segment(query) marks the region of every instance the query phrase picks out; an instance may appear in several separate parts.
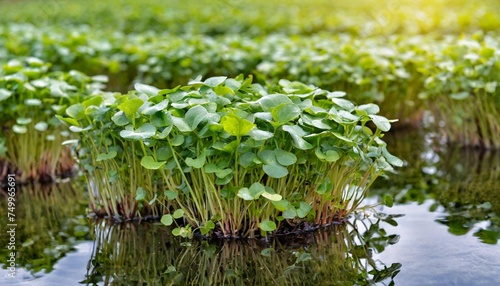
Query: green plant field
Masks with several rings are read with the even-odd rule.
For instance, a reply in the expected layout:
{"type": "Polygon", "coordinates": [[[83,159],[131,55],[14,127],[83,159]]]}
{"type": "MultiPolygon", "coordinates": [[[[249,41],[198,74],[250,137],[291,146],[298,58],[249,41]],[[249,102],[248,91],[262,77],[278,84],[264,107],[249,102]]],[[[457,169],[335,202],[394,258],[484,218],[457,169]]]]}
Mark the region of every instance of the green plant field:
{"type": "Polygon", "coordinates": [[[174,234],[187,237],[199,232],[202,236],[243,237],[274,235],[326,225],[340,221],[357,208],[376,178],[389,173],[405,163],[391,154],[382,137],[392,126],[424,130],[439,142],[487,149],[500,147],[500,40],[500,6],[493,0],[475,2],[463,0],[299,1],[207,1],[131,1],[106,1],[34,0],[30,1],[1,1],[0,19],[0,178],[10,171],[19,173],[21,182],[54,180],[68,175],[78,167],[87,179],[93,213],[120,221],[142,217],[160,218],[163,224],[176,226],[174,234]]]}
{"type": "Polygon", "coordinates": [[[402,34],[455,33],[497,30],[500,26],[500,20],[498,16],[500,9],[496,0],[475,1],[463,0],[388,0],[372,1],[368,0],[348,1],[313,0],[309,1],[291,0],[221,0],[211,1],[207,0],[163,1],[147,0],[138,2],[133,0],[103,1],[93,0],[87,1],[61,0],[7,1],[3,0],[0,22],[7,23],[31,23],[37,26],[61,26],[88,25],[96,29],[129,33],[143,33],[149,31],[176,33],[200,33],[210,35],[215,35],[231,33],[235,34],[260,35],[274,33],[308,35],[323,31],[332,33],[347,32],[356,36],[402,34]]]}
{"type": "Polygon", "coordinates": [[[169,87],[184,83],[199,75],[205,76],[253,74],[260,83],[274,84],[281,78],[309,83],[330,90],[342,90],[348,93],[347,97],[360,104],[374,102],[381,106],[381,114],[387,117],[400,119],[400,125],[418,125],[426,109],[435,119],[431,130],[441,133],[451,142],[469,146],[494,148],[500,145],[498,112],[500,104],[500,91],[497,87],[497,80],[500,67],[498,63],[500,45],[495,34],[450,35],[446,36],[426,35],[359,38],[348,34],[321,34],[306,36],[269,35],[257,37],[245,35],[220,35],[215,37],[204,35],[175,35],[151,32],[129,35],[118,32],[111,34],[80,27],[70,31],[58,28],[36,28],[30,25],[9,25],[0,29],[4,42],[0,42],[0,58],[7,60],[22,56],[34,56],[52,63],[53,69],[62,71],[76,68],[90,74],[107,74],[111,78],[107,89],[125,91],[131,88],[135,81],[162,87],[169,87]]]}

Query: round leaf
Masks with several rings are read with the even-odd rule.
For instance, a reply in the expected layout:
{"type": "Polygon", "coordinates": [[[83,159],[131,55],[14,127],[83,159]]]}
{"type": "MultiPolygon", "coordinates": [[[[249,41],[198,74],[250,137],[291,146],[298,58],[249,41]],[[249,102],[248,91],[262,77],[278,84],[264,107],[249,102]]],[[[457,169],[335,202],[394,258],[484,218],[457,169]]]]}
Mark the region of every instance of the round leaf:
{"type": "Polygon", "coordinates": [[[117,156],[117,152],[113,150],[108,153],[102,153],[97,156],[96,161],[100,161],[107,160],[111,159],[117,156]]]}
{"type": "Polygon", "coordinates": [[[263,192],[262,195],[264,197],[271,201],[280,201],[282,200],[282,196],[278,194],[272,194],[267,192],[263,192]]]}
{"type": "Polygon", "coordinates": [[[275,230],[276,229],[276,225],[273,221],[267,220],[265,220],[259,223],[259,228],[263,231],[270,232],[275,230]]]}
{"type": "Polygon", "coordinates": [[[249,121],[234,114],[228,114],[222,118],[221,121],[224,130],[231,135],[236,136],[242,136],[248,134],[255,126],[255,124],[254,124],[249,121]]]}
{"type": "Polygon", "coordinates": [[[283,123],[285,123],[291,121],[296,118],[301,114],[301,112],[300,108],[296,105],[292,103],[284,103],[286,104],[281,104],[276,107],[272,109],[271,114],[276,122],[283,123]]]}
{"type": "Polygon", "coordinates": [[[142,166],[147,169],[156,170],[162,167],[166,162],[158,162],[151,156],[146,156],[141,159],[141,166],[142,166]]]}
{"type": "Polygon", "coordinates": [[[172,225],[173,221],[173,219],[172,215],[168,214],[166,214],[162,216],[160,221],[162,221],[160,222],[166,226],[168,226],[172,225]]]}
{"type": "Polygon", "coordinates": [[[269,176],[273,178],[281,178],[286,176],[287,175],[288,175],[288,169],[278,164],[271,164],[269,165],[263,165],[263,169],[265,173],[269,176]]]}
{"type": "Polygon", "coordinates": [[[48,127],[48,124],[45,122],[41,121],[41,122],[36,123],[34,127],[37,130],[41,132],[46,131],[48,127]]]}
{"type": "Polygon", "coordinates": [[[388,119],[382,116],[376,115],[369,115],[369,116],[373,122],[381,131],[386,132],[390,130],[391,125],[388,119]]]}
{"type": "Polygon", "coordinates": [[[292,153],[285,151],[281,149],[276,149],[275,148],[274,153],[279,164],[283,165],[284,166],[289,166],[296,163],[297,159],[297,157],[292,153]]]}
{"type": "Polygon", "coordinates": [[[138,140],[150,138],[155,135],[156,131],[156,127],[149,123],[145,123],[144,125],[135,130],[128,130],[128,129],[120,131],[120,136],[123,138],[127,139],[138,140]]]}
{"type": "Polygon", "coordinates": [[[173,218],[177,219],[182,217],[184,215],[184,211],[182,209],[178,209],[173,213],[172,217],[173,215],[173,218]]]}

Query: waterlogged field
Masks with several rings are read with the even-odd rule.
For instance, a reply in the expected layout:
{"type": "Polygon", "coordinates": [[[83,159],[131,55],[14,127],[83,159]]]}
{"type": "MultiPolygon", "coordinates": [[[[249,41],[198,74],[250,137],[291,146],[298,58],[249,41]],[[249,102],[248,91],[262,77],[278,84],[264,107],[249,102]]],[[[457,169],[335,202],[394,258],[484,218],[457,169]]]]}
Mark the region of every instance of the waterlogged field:
{"type": "Polygon", "coordinates": [[[500,224],[498,150],[500,146],[500,44],[498,37],[500,6],[493,0],[478,2],[464,0],[372,1],[205,1],[108,1],[0,1],[0,172],[2,222],[1,285],[128,285],[133,284],[170,285],[199,284],[274,285],[493,285],[498,284],[500,224]]]}

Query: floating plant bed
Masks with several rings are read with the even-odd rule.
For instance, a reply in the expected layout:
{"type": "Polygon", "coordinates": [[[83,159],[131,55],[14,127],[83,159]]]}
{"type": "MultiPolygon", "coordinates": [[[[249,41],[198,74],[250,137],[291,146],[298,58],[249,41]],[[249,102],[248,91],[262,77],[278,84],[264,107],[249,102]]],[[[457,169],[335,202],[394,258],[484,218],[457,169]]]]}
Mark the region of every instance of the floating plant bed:
{"type": "Polygon", "coordinates": [[[33,57],[21,59],[11,60],[0,67],[0,127],[2,131],[0,138],[0,182],[4,179],[7,173],[18,173],[17,183],[25,183],[31,181],[39,181],[43,182],[52,181],[57,177],[66,177],[71,175],[76,163],[68,148],[62,145],[63,141],[70,139],[71,135],[67,127],[55,118],[55,114],[64,114],[65,108],[71,104],[82,101],[84,97],[101,88],[102,84],[97,80],[101,81],[105,78],[97,77],[91,78],[77,71],[61,72],[51,72],[49,64],[33,57]]]}
{"type": "Polygon", "coordinates": [[[80,133],[79,161],[87,176],[92,209],[97,215],[127,219],[142,216],[161,216],[161,223],[177,226],[172,233],[190,238],[196,230],[203,236],[232,237],[251,237],[276,233],[291,227],[327,225],[341,220],[357,208],[375,179],[396,166],[402,166],[402,161],[390,154],[381,138],[390,128],[390,120],[377,114],[380,108],[374,104],[357,105],[343,98],[344,92],[332,92],[298,82],[280,80],[278,85],[267,87],[252,83],[252,79],[239,76],[235,78],[214,77],[203,80],[198,78],[183,86],[160,90],[149,85],[135,84],[135,90],[127,94],[104,93],[90,97],[85,102],[72,105],[66,110],[67,116],[58,118],[72,125],[70,130],[80,133]],[[373,123],[374,131],[365,125],[373,123]]]}

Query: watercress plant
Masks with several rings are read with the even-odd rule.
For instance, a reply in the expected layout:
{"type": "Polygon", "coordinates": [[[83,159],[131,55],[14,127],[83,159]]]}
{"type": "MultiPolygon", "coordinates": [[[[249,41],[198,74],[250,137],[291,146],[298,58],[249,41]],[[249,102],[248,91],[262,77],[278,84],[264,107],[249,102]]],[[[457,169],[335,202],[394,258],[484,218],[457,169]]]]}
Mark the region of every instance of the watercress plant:
{"type": "Polygon", "coordinates": [[[6,161],[18,174],[18,181],[22,183],[32,180],[51,181],[57,176],[68,176],[73,170],[75,163],[68,149],[62,146],[62,142],[71,138],[69,132],[54,115],[64,113],[65,108],[72,104],[80,101],[95,90],[101,89],[106,77],[90,77],[80,72],[72,70],[68,72],[54,72],[50,70],[50,64],[36,58],[28,57],[9,61],[0,66],[0,127],[2,131],[0,138],[0,161],[6,161]]]}
{"type": "Polygon", "coordinates": [[[70,124],[72,131],[81,133],[80,163],[86,171],[92,199],[92,207],[96,212],[110,216],[131,218],[135,216],[157,215],[165,225],[177,224],[174,234],[190,237],[195,229],[202,235],[245,237],[283,232],[291,228],[327,225],[343,219],[357,207],[376,178],[402,164],[401,160],[391,155],[382,139],[383,133],[389,130],[392,121],[377,114],[380,108],[374,104],[356,105],[344,98],[345,92],[332,92],[298,82],[280,80],[279,84],[267,87],[252,82],[252,77],[245,78],[241,75],[235,78],[213,77],[203,80],[199,77],[182,86],[162,90],[143,84],[135,84],[135,90],[127,94],[105,93],[93,96],[81,103],[70,106],[61,120],[70,124]],[[373,122],[373,130],[366,125],[373,122]]]}

